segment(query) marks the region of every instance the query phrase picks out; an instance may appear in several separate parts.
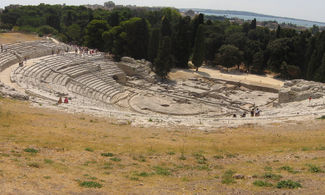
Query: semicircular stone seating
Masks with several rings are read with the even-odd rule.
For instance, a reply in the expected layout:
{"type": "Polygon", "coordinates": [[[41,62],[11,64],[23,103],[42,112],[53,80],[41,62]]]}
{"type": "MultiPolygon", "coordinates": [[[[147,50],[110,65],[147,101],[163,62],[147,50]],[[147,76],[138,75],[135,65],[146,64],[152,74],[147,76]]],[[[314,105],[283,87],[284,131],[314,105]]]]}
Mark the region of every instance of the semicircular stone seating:
{"type": "Polygon", "coordinates": [[[30,56],[34,57],[47,56],[42,58],[41,58],[34,64],[30,66],[20,67],[16,69],[15,76],[17,83],[24,87],[33,87],[52,92],[61,92],[62,87],[71,92],[76,94],[107,103],[109,103],[112,97],[117,94],[124,91],[121,85],[113,79],[114,76],[125,77],[125,73],[117,67],[117,66],[114,62],[104,59],[103,55],[90,55],[82,56],[71,53],[66,53],[62,55],[49,55],[58,50],[54,43],[40,42],[37,44],[33,42],[21,43],[10,45],[7,49],[16,54],[9,53],[12,57],[21,58],[20,56],[30,56]],[[47,51],[46,55],[34,54],[38,49],[42,50],[45,47],[47,51]]]}

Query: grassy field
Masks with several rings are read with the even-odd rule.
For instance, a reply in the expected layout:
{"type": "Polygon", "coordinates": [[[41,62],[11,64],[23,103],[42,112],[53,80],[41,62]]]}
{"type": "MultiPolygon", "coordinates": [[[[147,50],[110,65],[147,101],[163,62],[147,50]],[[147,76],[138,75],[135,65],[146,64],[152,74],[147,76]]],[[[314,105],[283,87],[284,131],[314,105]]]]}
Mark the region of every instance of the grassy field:
{"type": "Polygon", "coordinates": [[[318,120],[301,123],[296,125],[276,124],[266,127],[245,126],[233,129],[224,128],[211,131],[189,130],[181,127],[170,129],[132,127],[127,125],[123,126],[114,125],[111,119],[97,118],[84,115],[76,115],[58,112],[45,109],[31,107],[28,103],[6,99],[0,99],[0,194],[124,194],[128,193],[143,194],[227,194],[232,193],[253,194],[281,194],[289,192],[293,194],[320,194],[325,191],[325,122],[318,120]]]}
{"type": "Polygon", "coordinates": [[[13,32],[9,32],[11,33],[0,33],[0,43],[3,44],[14,43],[19,42],[32,41],[36,40],[40,40],[41,38],[34,34],[19,33],[13,32]]]}

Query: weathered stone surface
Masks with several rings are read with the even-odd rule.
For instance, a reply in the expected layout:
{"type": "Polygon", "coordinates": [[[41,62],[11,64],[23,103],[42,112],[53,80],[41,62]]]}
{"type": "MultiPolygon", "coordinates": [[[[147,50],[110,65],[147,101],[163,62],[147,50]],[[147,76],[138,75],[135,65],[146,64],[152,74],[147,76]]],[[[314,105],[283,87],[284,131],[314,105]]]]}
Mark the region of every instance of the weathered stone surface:
{"type": "Polygon", "coordinates": [[[147,81],[153,83],[157,80],[157,78],[156,74],[151,71],[151,66],[153,65],[149,62],[144,60],[136,60],[132,58],[128,57],[122,57],[120,62],[117,64],[119,68],[123,70],[128,76],[134,76],[139,77],[146,80],[147,81]]]}
{"type": "Polygon", "coordinates": [[[310,97],[313,99],[317,99],[325,96],[325,88],[323,83],[321,83],[299,79],[296,80],[286,81],[281,89],[280,88],[279,95],[279,103],[286,103],[300,101],[306,100],[310,97]]]}

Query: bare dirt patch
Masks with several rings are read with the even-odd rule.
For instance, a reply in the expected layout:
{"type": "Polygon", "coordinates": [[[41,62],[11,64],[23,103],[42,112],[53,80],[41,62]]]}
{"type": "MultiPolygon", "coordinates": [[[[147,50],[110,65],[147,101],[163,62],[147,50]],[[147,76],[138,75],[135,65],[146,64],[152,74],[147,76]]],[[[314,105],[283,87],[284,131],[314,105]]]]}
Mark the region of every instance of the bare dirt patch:
{"type": "Polygon", "coordinates": [[[19,33],[13,32],[9,32],[11,33],[0,33],[0,43],[6,44],[20,42],[30,41],[41,40],[41,38],[34,34],[19,33]]]}

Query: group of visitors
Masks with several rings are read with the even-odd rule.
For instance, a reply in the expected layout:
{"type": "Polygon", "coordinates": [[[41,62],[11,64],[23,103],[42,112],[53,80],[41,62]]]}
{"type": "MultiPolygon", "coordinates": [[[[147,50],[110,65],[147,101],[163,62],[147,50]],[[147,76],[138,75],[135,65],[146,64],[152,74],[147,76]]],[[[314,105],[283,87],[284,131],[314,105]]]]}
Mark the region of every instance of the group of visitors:
{"type": "Polygon", "coordinates": [[[261,111],[258,107],[254,108],[256,107],[252,108],[251,113],[251,117],[255,117],[253,116],[258,117],[259,117],[261,112],[261,111]]]}
{"type": "Polygon", "coordinates": [[[8,46],[7,45],[1,44],[1,54],[3,52],[7,52],[8,48],[8,46]]]}
{"type": "Polygon", "coordinates": [[[64,102],[62,101],[62,97],[60,97],[58,101],[58,104],[62,104],[63,103],[68,104],[69,102],[68,97],[66,97],[64,98],[64,102]]]}
{"type": "Polygon", "coordinates": [[[74,49],[76,55],[78,54],[82,56],[86,54],[93,55],[93,54],[97,54],[98,52],[98,50],[96,49],[90,49],[87,47],[83,47],[75,45],[72,45],[72,46],[74,49]]]}
{"type": "MultiPolygon", "coordinates": [[[[261,113],[261,110],[257,107],[254,106],[250,112],[252,118],[253,117],[259,117],[261,113]]],[[[245,118],[247,115],[246,111],[245,113],[244,111],[240,116],[241,118],[245,118]]],[[[237,115],[235,114],[233,114],[233,118],[237,118],[237,115]]]]}

